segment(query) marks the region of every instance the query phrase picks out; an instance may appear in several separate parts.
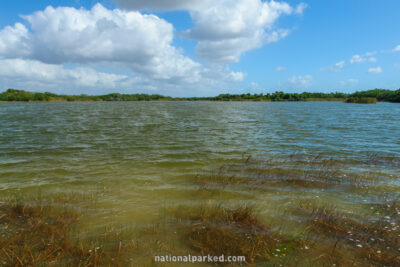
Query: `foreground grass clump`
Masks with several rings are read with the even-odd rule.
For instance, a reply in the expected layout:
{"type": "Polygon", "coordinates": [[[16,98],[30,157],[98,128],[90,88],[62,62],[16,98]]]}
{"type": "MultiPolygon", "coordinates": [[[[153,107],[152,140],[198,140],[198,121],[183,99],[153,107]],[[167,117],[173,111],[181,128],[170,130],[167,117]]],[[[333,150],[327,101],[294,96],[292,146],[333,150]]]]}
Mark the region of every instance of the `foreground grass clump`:
{"type": "Polygon", "coordinates": [[[137,245],[134,241],[131,233],[117,232],[111,229],[92,238],[85,238],[80,241],[78,225],[82,214],[67,206],[68,202],[62,202],[52,199],[32,199],[28,200],[11,198],[0,201],[0,266],[46,266],[50,265],[65,266],[126,266],[125,256],[129,255],[137,249],[137,245]]]}
{"type": "Polygon", "coordinates": [[[242,207],[228,208],[220,206],[209,206],[205,205],[197,208],[180,208],[175,215],[179,224],[183,226],[185,230],[185,239],[190,246],[204,255],[210,254],[216,256],[222,255],[231,256],[246,256],[246,263],[276,261],[276,257],[284,257],[292,250],[298,246],[297,242],[275,233],[265,225],[255,216],[252,208],[248,207],[242,207]]]}
{"type": "Polygon", "coordinates": [[[12,198],[4,201],[0,205],[0,232],[1,236],[0,247],[0,252],[1,264],[8,266],[19,266],[34,265],[64,261],[71,259],[75,262],[85,258],[89,261],[90,256],[84,250],[70,244],[69,237],[72,227],[76,224],[79,219],[79,214],[71,210],[62,209],[56,211],[52,205],[41,200],[26,202],[12,198]]]}
{"type": "MultiPolygon", "coordinates": [[[[321,208],[314,212],[315,215],[310,224],[309,229],[310,233],[319,241],[319,244],[330,244],[332,248],[326,247],[325,249],[330,253],[321,253],[327,262],[333,262],[345,266],[376,266],[400,266],[400,216],[396,213],[391,216],[383,216],[373,221],[365,221],[348,214],[324,208],[321,208]]],[[[389,203],[386,207],[389,214],[392,207],[389,203]]],[[[319,249],[323,251],[324,247],[320,245],[319,249]]]]}

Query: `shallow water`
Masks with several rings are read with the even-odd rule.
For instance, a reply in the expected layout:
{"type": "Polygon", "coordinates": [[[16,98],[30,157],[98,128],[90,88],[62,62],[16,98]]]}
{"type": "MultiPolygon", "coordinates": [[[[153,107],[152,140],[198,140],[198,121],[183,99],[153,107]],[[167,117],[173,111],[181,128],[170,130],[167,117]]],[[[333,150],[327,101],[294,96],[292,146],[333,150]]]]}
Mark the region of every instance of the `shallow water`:
{"type": "Polygon", "coordinates": [[[96,205],[101,211],[100,215],[94,215],[90,223],[100,228],[115,223],[132,223],[136,225],[146,225],[158,219],[165,208],[207,202],[246,203],[256,206],[261,217],[278,225],[284,218],[277,216],[281,210],[303,200],[309,200],[357,212],[363,209],[364,203],[373,203],[385,192],[399,192],[400,144],[400,105],[385,103],[370,105],[348,104],[337,102],[297,102],[293,103],[215,102],[96,102],[92,103],[0,103],[0,194],[4,195],[16,192],[27,194],[52,194],[56,192],[93,192],[100,196],[96,205]],[[317,155],[335,162],[342,174],[362,176],[363,180],[374,179],[373,193],[360,192],[341,186],[329,188],[313,188],[278,186],[229,187],[217,192],[211,188],[200,188],[193,177],[226,165],[245,161],[249,156],[260,161],[274,159],[279,166],[290,159],[297,162],[317,155]],[[300,159],[293,160],[293,155],[300,155],[300,159]]]}

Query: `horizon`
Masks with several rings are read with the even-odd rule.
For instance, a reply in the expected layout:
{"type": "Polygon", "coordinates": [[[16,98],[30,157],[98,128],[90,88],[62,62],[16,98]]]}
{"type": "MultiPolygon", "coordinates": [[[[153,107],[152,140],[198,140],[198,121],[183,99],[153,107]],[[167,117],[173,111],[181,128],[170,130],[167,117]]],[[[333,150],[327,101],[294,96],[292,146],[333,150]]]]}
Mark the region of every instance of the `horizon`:
{"type": "Polygon", "coordinates": [[[400,2],[392,0],[381,3],[377,1],[367,2],[359,0],[350,2],[340,1],[329,3],[314,0],[268,1],[255,0],[187,1],[142,1],[138,0],[76,1],[34,1],[18,0],[11,3],[0,3],[0,88],[22,88],[28,91],[72,95],[80,94],[97,95],[114,93],[129,94],[157,94],[175,97],[204,97],[222,94],[256,94],[283,91],[287,93],[317,92],[326,93],[336,92],[349,93],[380,88],[395,90],[400,87],[400,36],[396,10],[400,10],[400,2]]]}
{"type": "Polygon", "coordinates": [[[109,95],[113,94],[130,95],[140,94],[147,95],[159,95],[163,97],[178,98],[202,98],[217,97],[221,95],[227,95],[225,94],[236,95],[244,95],[248,94],[253,95],[265,95],[277,93],[292,94],[301,94],[305,93],[318,94],[318,93],[325,94],[343,94],[350,95],[355,93],[376,90],[386,90],[394,92],[400,90],[400,88],[396,89],[375,88],[366,90],[359,90],[350,92],[336,91],[325,91],[327,92],[319,91],[301,91],[297,92],[277,91],[279,90],[265,92],[265,91],[256,92],[254,93],[246,92],[234,94],[226,92],[226,93],[223,92],[216,95],[196,96],[176,96],[166,95],[155,93],[148,93],[139,91],[134,93],[123,93],[115,91],[103,94],[87,94],[83,93],[79,94],[58,93],[50,91],[38,91],[26,89],[8,88],[3,91],[0,91],[0,94],[5,93],[9,90],[23,91],[31,93],[47,93],[59,95],[74,96],[78,96],[82,95],[93,96],[109,95]]]}

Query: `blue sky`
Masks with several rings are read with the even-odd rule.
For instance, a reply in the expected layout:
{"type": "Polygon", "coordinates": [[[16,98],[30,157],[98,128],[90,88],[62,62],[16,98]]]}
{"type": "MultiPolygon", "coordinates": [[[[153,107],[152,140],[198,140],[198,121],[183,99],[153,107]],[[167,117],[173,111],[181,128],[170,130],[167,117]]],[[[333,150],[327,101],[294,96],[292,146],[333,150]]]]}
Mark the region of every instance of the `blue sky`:
{"type": "Polygon", "coordinates": [[[289,92],[316,91],[328,92],[333,91],[351,92],[376,88],[399,89],[400,85],[400,1],[392,0],[379,1],[375,0],[329,1],[312,0],[296,1],[226,0],[188,0],[112,0],[30,1],[16,0],[0,2],[0,90],[11,88],[72,94],[82,93],[95,94],[114,92],[133,93],[156,93],[175,96],[195,96],[216,95],[220,93],[271,92],[278,90],[289,92]]]}

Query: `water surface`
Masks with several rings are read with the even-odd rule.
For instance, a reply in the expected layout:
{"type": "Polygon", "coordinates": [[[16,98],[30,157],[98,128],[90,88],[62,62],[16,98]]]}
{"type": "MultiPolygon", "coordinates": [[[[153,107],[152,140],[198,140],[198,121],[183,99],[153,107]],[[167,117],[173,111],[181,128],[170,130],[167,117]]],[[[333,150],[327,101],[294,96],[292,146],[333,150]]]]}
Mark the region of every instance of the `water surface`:
{"type": "Polygon", "coordinates": [[[373,203],[382,192],[399,191],[400,186],[399,179],[400,135],[400,105],[381,103],[374,105],[347,104],[338,102],[259,102],[96,102],[92,103],[0,103],[0,195],[14,192],[51,194],[57,192],[102,192],[98,204],[102,212],[92,220],[93,225],[101,227],[114,223],[130,223],[146,225],[159,218],[162,208],[202,202],[226,202],[249,203],[258,207],[261,215],[272,220],[276,217],[277,207],[286,206],[302,199],[315,199],[322,202],[358,212],[363,202],[373,203]],[[215,194],[210,191],[200,190],[194,179],[196,175],[217,169],[233,162],[242,162],[249,157],[260,160],[287,159],[294,155],[309,157],[320,156],[340,163],[344,173],[361,175],[366,179],[373,177],[376,181],[375,194],[366,195],[338,187],[329,190],[314,188],[261,188],[257,191],[234,187],[215,194]]]}

